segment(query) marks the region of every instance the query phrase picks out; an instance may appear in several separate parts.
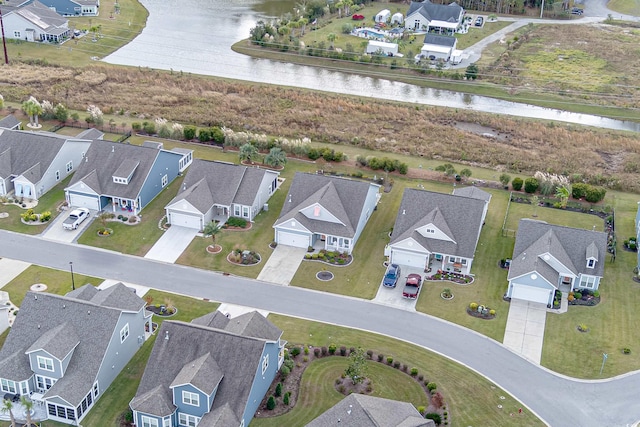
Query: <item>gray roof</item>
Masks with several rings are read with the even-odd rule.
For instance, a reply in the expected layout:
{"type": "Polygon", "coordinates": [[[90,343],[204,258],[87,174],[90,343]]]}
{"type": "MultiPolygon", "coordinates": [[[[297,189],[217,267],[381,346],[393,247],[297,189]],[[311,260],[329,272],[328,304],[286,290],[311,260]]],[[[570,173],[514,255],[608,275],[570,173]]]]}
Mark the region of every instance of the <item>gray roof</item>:
{"type": "Polygon", "coordinates": [[[84,130],[77,135],[76,138],[85,139],[101,140],[103,139],[105,134],[101,131],[95,128],[89,128],[85,130],[84,130]]]}
{"type": "Polygon", "coordinates": [[[414,189],[405,189],[391,237],[390,246],[411,237],[430,252],[472,258],[475,252],[477,242],[482,226],[482,218],[485,202],[474,198],[446,194],[414,189]],[[418,229],[431,223],[446,234],[453,242],[426,237],[416,231],[418,229]]]}
{"type": "Polygon", "coordinates": [[[192,323],[213,328],[224,330],[228,332],[248,337],[252,337],[272,341],[278,341],[282,335],[282,331],[262,315],[256,311],[249,312],[230,319],[220,311],[215,311],[193,320],[192,323]]]}
{"type": "Polygon", "coordinates": [[[42,173],[47,170],[65,143],[66,137],[53,136],[24,131],[15,131],[3,129],[0,132],[0,177],[7,178],[5,177],[23,175],[33,183],[39,182],[42,177],[42,173]]]}
{"type": "Polygon", "coordinates": [[[436,45],[440,46],[453,47],[456,43],[457,39],[455,37],[428,33],[425,35],[424,42],[426,44],[436,45]]]}
{"type": "Polygon", "coordinates": [[[430,21],[437,20],[447,22],[458,22],[458,19],[463,9],[458,4],[454,2],[447,5],[431,3],[429,0],[425,0],[422,2],[411,2],[410,6],[406,14],[407,17],[417,11],[430,21]]]}
{"type": "MultiPolygon", "coordinates": [[[[172,403],[168,408],[166,403],[172,401],[172,391],[169,387],[185,366],[208,354],[216,361],[224,377],[219,386],[213,403],[212,412],[228,404],[236,419],[241,420],[247,403],[256,372],[261,362],[261,357],[265,344],[264,340],[237,335],[221,330],[186,322],[166,320],[162,324],[135,396],[130,403],[130,407],[134,410],[158,416],[166,416],[176,410],[172,403]],[[152,391],[158,399],[148,398],[152,391]]],[[[212,425],[226,427],[225,421],[228,417],[222,417],[220,422],[212,425]]]]}
{"type": "Polygon", "coordinates": [[[257,196],[263,177],[267,174],[274,174],[274,179],[279,173],[271,171],[223,162],[194,159],[188,170],[179,193],[169,204],[170,205],[183,200],[187,201],[203,214],[210,210],[214,205],[225,206],[230,206],[234,203],[245,205],[252,205],[257,196]]]}
{"type": "Polygon", "coordinates": [[[364,209],[364,205],[369,191],[372,186],[378,189],[379,185],[366,182],[337,177],[297,172],[294,177],[287,197],[284,203],[279,218],[275,221],[274,228],[293,218],[312,232],[347,237],[354,237],[357,226],[364,209]],[[343,224],[313,219],[303,215],[300,211],[316,203],[340,220],[343,224]]]}
{"type": "Polygon", "coordinates": [[[57,396],[77,407],[95,382],[108,345],[114,333],[121,311],[115,308],[97,305],[92,302],[55,294],[27,292],[20,308],[20,312],[0,352],[0,377],[19,381],[28,379],[33,375],[26,352],[35,349],[35,343],[56,354],[62,354],[72,346],[77,337],[78,342],[64,376],[46,393],[44,397],[57,396]],[[75,333],[76,337],[64,337],[68,333],[75,333]]]}
{"type": "Polygon", "coordinates": [[[458,187],[454,189],[453,194],[455,195],[473,198],[481,200],[488,202],[491,200],[491,194],[477,187],[473,186],[469,186],[465,187],[458,187]]]}
{"type": "Polygon", "coordinates": [[[91,145],[86,154],[84,159],[78,167],[70,183],[70,187],[80,181],[89,187],[99,195],[135,199],[138,195],[159,153],[160,150],[133,145],[100,140],[96,140],[91,145]],[[128,184],[121,184],[113,182],[113,177],[124,162],[128,164],[130,161],[140,162],[128,184]]]}
{"type": "Polygon", "coordinates": [[[37,0],[19,8],[14,12],[30,22],[48,34],[62,34],[70,29],[64,27],[68,23],[68,19],[64,18],[63,17],[37,0]]]}
{"type": "Polygon", "coordinates": [[[233,412],[228,402],[221,406],[216,408],[203,416],[198,424],[198,427],[217,427],[236,426],[240,424],[239,420],[233,412]]]}
{"type": "Polygon", "coordinates": [[[606,233],[549,224],[545,222],[527,219],[521,219],[519,223],[513,255],[508,275],[509,280],[528,273],[535,271],[547,279],[554,285],[558,283],[558,273],[541,256],[548,253],[561,263],[575,275],[584,274],[602,277],[604,273],[604,262],[606,253],[607,237],[606,233]],[[587,258],[596,258],[595,268],[587,268],[587,258]]]}
{"type": "Polygon", "coordinates": [[[29,353],[41,350],[45,351],[59,360],[61,360],[71,352],[80,342],[74,327],[69,323],[63,323],[45,332],[27,349],[26,353],[29,353]]]}
{"type": "Polygon", "coordinates": [[[13,115],[11,114],[7,116],[0,120],[0,128],[12,129],[15,128],[20,125],[21,122],[13,115]]]}
{"type": "Polygon", "coordinates": [[[215,360],[209,352],[189,363],[186,363],[169,386],[174,387],[187,384],[191,384],[208,395],[212,394],[223,378],[224,374],[215,360]]]}
{"type": "Polygon", "coordinates": [[[83,286],[66,294],[67,296],[91,302],[98,305],[108,307],[119,309],[125,311],[137,312],[145,306],[145,302],[137,296],[132,288],[129,288],[120,282],[103,290],[90,286],[83,286]]]}
{"type": "Polygon", "coordinates": [[[350,394],[311,422],[306,427],[327,427],[331,426],[350,427],[380,427],[384,426],[405,427],[435,427],[434,421],[423,418],[414,406],[409,403],[360,394],[350,394]]]}

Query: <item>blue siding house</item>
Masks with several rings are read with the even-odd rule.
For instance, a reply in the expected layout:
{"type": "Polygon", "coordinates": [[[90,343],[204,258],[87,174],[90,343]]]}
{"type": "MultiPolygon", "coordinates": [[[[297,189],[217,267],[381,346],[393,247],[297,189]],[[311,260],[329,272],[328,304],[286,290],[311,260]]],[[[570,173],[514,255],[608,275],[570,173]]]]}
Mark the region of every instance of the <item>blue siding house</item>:
{"type": "Polygon", "coordinates": [[[220,312],[214,312],[188,323],[170,320],[163,322],[137,392],[130,404],[137,427],[167,427],[188,426],[225,427],[248,426],[283,361],[285,342],[281,340],[282,331],[257,312],[252,312],[230,319],[220,312]]]}
{"type": "Polygon", "coordinates": [[[20,312],[0,352],[0,387],[3,393],[28,396],[39,408],[44,408],[45,418],[77,426],[99,398],[144,342],[146,328],[151,326],[151,315],[145,315],[145,302],[121,283],[100,291],[91,285],[86,285],[63,296],[44,293],[28,292],[20,308],[20,312]]]}
{"type": "Polygon", "coordinates": [[[66,200],[71,207],[83,207],[97,211],[103,210],[126,214],[130,213],[136,215],[187,167],[192,159],[192,151],[169,151],[156,144],[139,146],[99,140],[94,140],[65,191],[66,200]]]}
{"type": "Polygon", "coordinates": [[[38,0],[49,8],[54,10],[59,14],[66,17],[85,16],[98,16],[99,12],[100,0],[38,0]]]}

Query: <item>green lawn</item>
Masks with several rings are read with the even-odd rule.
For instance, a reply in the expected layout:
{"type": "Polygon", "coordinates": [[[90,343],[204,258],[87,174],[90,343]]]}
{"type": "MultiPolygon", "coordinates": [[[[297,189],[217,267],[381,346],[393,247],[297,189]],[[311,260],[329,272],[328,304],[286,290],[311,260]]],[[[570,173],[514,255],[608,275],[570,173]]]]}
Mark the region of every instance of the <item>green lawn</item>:
{"type": "MultiPolygon", "coordinates": [[[[337,356],[318,359],[312,362],[304,372],[300,387],[301,393],[300,399],[292,410],[283,416],[268,418],[256,418],[249,424],[253,427],[274,427],[283,425],[292,426],[303,426],[337,403],[345,396],[336,390],[334,383],[348,367],[348,358],[337,356]]],[[[370,379],[373,387],[372,396],[408,402],[412,403],[416,408],[420,406],[428,406],[428,399],[421,386],[410,376],[392,367],[376,362],[368,361],[366,378],[370,379]]]]}
{"type": "MultiPolygon", "coordinates": [[[[607,3],[607,8],[620,13],[637,16],[640,16],[640,0],[612,0],[607,3]]],[[[615,14],[612,14],[614,19],[616,18],[615,14]]]]}
{"type": "MultiPolygon", "coordinates": [[[[504,426],[513,424],[513,419],[508,415],[523,406],[494,384],[477,374],[445,358],[419,347],[387,337],[326,324],[307,321],[271,314],[268,319],[284,331],[283,338],[291,343],[325,346],[334,343],[339,346],[358,347],[391,356],[396,360],[416,368],[429,380],[435,382],[445,399],[451,421],[460,426],[481,425],[504,426]],[[497,409],[498,404],[503,405],[503,409],[497,409]],[[503,401],[499,396],[506,396],[503,401]]],[[[267,420],[262,419],[254,420],[252,424],[260,427],[281,425],[294,426],[302,425],[327,407],[338,401],[340,396],[331,397],[332,384],[307,383],[306,378],[303,382],[308,399],[315,399],[316,394],[322,406],[314,409],[315,400],[309,403],[303,401],[304,407],[294,409],[301,419],[288,415],[267,420]]],[[[525,409],[523,415],[518,418],[518,426],[540,426],[544,424],[525,409]]]]}
{"type": "Polygon", "coordinates": [[[487,21],[485,15],[485,24],[480,28],[473,26],[473,20],[471,26],[469,27],[469,31],[465,34],[456,34],[455,36],[458,40],[457,49],[463,50],[471,46],[496,32],[512,24],[512,22],[506,21],[492,21],[494,22],[487,21]]]}
{"type": "Polygon", "coordinates": [[[37,206],[33,208],[35,213],[41,213],[47,211],[51,211],[52,217],[49,222],[38,225],[29,225],[22,223],[20,215],[26,210],[13,204],[9,205],[0,205],[0,211],[9,213],[8,218],[0,218],[0,228],[24,234],[29,234],[34,235],[43,232],[48,225],[59,215],[57,208],[65,200],[64,193],[64,189],[70,181],[71,177],[67,177],[62,181],[42,196],[39,200],[37,206]]]}
{"type": "Polygon", "coordinates": [[[106,237],[97,235],[98,228],[102,227],[101,222],[97,219],[86,229],[77,241],[82,244],[99,247],[131,255],[144,256],[162,235],[163,231],[159,229],[158,223],[165,214],[164,208],[173,198],[177,193],[183,178],[179,177],[162,190],[160,194],[143,209],[140,215],[142,219],[141,223],[132,226],[116,221],[107,222],[107,227],[113,229],[113,234],[106,237]]]}
{"type": "Polygon", "coordinates": [[[506,224],[506,229],[517,230],[520,219],[526,218],[543,221],[557,225],[561,225],[591,230],[595,226],[597,231],[603,231],[604,227],[603,220],[599,217],[594,215],[551,208],[521,203],[512,202],[510,206],[506,224]]]}

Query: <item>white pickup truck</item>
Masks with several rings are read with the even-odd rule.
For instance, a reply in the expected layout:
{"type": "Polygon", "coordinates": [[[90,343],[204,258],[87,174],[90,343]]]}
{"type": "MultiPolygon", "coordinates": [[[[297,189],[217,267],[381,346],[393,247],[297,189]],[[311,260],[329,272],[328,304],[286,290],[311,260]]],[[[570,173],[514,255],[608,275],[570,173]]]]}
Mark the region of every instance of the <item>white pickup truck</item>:
{"type": "Polygon", "coordinates": [[[85,208],[79,208],[72,211],[67,219],[63,223],[63,228],[69,230],[74,230],[78,228],[78,227],[85,219],[89,217],[89,210],[85,208]]]}

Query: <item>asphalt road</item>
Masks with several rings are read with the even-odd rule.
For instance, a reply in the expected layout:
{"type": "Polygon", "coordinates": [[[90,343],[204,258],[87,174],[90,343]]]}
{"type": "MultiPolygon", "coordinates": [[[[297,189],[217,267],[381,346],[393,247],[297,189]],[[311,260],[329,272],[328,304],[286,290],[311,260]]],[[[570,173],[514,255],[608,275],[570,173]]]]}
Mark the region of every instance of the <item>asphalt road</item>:
{"type": "MultiPolygon", "coordinates": [[[[68,270],[69,261],[73,261],[74,271],[84,274],[130,282],[159,289],[222,302],[249,306],[287,315],[345,326],[392,336],[432,350],[464,365],[483,375],[511,394],[551,426],[626,426],[640,419],[640,401],[631,390],[640,390],[640,374],[629,374],[611,380],[593,381],[574,380],[554,373],[529,362],[507,349],[499,343],[472,331],[427,315],[376,304],[369,301],[292,287],[281,286],[244,278],[223,275],[199,269],[165,263],[84,246],[62,243],[0,230],[0,256],[15,259],[62,270],[68,270]]],[[[566,363],[581,363],[578,357],[566,363]]]]}

